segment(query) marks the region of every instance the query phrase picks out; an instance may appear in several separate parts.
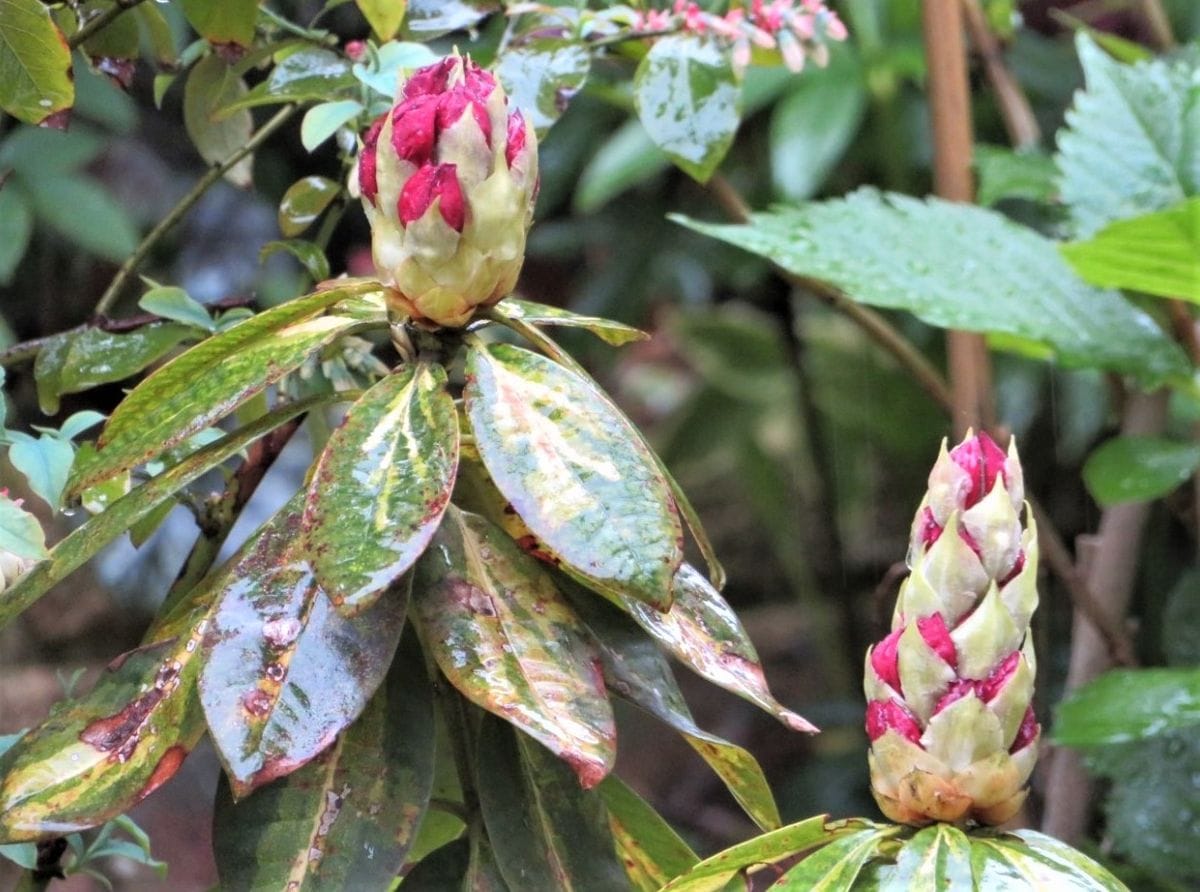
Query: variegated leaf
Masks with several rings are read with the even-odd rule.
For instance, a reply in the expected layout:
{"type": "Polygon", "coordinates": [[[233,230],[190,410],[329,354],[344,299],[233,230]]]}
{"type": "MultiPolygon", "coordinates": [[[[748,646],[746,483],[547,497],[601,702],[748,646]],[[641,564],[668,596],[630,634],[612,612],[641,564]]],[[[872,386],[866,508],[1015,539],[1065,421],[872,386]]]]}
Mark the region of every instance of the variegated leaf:
{"type": "Polygon", "coordinates": [[[693,867],[700,860],[691,849],[650,805],[615,776],[610,775],[598,788],[607,807],[610,825],[620,858],[631,883],[638,892],[657,892],[668,882],[693,867]]]}

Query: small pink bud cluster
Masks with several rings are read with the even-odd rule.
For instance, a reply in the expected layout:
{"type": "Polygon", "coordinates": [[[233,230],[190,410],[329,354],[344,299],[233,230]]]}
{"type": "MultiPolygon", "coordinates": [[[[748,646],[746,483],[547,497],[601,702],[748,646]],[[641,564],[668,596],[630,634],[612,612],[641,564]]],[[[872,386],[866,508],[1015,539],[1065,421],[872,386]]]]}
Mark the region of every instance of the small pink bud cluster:
{"type": "Polygon", "coordinates": [[[778,50],[789,70],[800,72],[809,56],[822,68],[828,61],[827,41],[843,41],[848,32],[836,13],[828,9],[822,0],[752,0],[748,8],[738,6],[721,15],[708,12],[688,0],[676,0],[671,10],[652,10],[635,14],[633,24],[636,29],[652,32],[678,31],[699,35],[709,35],[729,45],[733,67],[740,74],[749,66],[754,46],[767,50],[778,50]]]}

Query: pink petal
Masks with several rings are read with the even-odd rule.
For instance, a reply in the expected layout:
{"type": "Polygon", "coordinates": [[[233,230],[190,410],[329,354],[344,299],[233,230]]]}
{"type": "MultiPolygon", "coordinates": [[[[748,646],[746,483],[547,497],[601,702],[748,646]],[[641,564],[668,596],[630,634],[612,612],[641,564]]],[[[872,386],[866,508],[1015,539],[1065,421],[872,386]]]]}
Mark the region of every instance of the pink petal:
{"type": "Polygon", "coordinates": [[[519,109],[517,109],[508,117],[507,128],[506,159],[509,168],[511,169],[517,155],[524,149],[526,141],[526,126],[525,121],[519,109]]]}
{"type": "Polygon", "coordinates": [[[378,187],[377,183],[376,162],[377,143],[379,135],[385,120],[385,116],[381,114],[370,126],[363,138],[363,148],[359,157],[359,181],[361,193],[375,206],[378,187]]]}
{"type": "Polygon", "coordinates": [[[977,693],[985,703],[990,702],[994,699],[1016,671],[1019,665],[1021,656],[1019,651],[1014,651],[991,671],[986,679],[979,681],[977,685],[977,693]]]}
{"type": "Polygon", "coordinates": [[[440,100],[437,96],[421,95],[397,104],[392,111],[393,119],[392,145],[398,156],[419,166],[427,164],[433,160],[437,130],[437,114],[440,100]]]}
{"type": "Polygon", "coordinates": [[[896,691],[901,693],[901,685],[898,673],[898,641],[904,630],[903,627],[892,632],[878,643],[871,651],[870,659],[872,666],[879,677],[896,691]]]}
{"type": "Polygon", "coordinates": [[[1024,550],[1021,550],[1014,562],[1012,569],[999,580],[998,585],[1002,588],[1019,574],[1024,568],[1026,561],[1026,556],[1024,550]]]}
{"type": "Polygon", "coordinates": [[[958,445],[950,453],[950,457],[971,476],[971,487],[967,494],[963,509],[970,508],[990,492],[997,476],[1002,474],[1006,458],[1005,454],[988,434],[980,433],[958,445]]]}
{"type": "Polygon", "coordinates": [[[971,693],[976,689],[974,683],[968,679],[957,679],[948,686],[946,693],[936,702],[933,711],[934,716],[947,707],[971,693]]]}
{"type": "Polygon", "coordinates": [[[944,620],[940,614],[934,614],[917,620],[918,630],[927,644],[952,668],[957,668],[957,651],[944,620]]]}
{"type": "Polygon", "coordinates": [[[485,102],[497,86],[496,78],[489,72],[479,66],[468,58],[465,62],[465,88],[469,95],[481,102],[485,102]]]}
{"type": "Polygon", "coordinates": [[[412,99],[419,96],[440,94],[445,91],[448,85],[450,76],[458,60],[453,56],[448,56],[440,61],[419,69],[408,79],[404,86],[403,93],[404,99],[412,99]]]}
{"type": "Polygon", "coordinates": [[[422,166],[405,184],[398,200],[398,215],[402,224],[407,225],[423,216],[435,200],[440,200],[439,208],[444,221],[457,231],[462,232],[465,220],[465,209],[463,195],[457,178],[455,165],[451,164],[422,166]]]}
{"type": "Polygon", "coordinates": [[[1027,710],[1009,752],[1014,754],[1023,749],[1035,740],[1041,730],[1033,709],[1031,705],[1027,710]]]}
{"type": "Polygon", "coordinates": [[[896,700],[872,701],[867,706],[865,726],[869,739],[873,742],[889,730],[895,731],[914,743],[919,742],[922,731],[916,719],[906,707],[896,700]]]}
{"type": "Polygon", "coordinates": [[[439,133],[458,122],[469,106],[489,148],[491,144],[491,123],[485,106],[475,98],[464,88],[456,88],[439,97],[436,124],[439,133]]]}
{"type": "Polygon", "coordinates": [[[919,533],[922,544],[925,548],[928,548],[937,541],[943,531],[943,527],[938,524],[935,519],[931,508],[926,506],[921,513],[920,518],[919,533]]]}

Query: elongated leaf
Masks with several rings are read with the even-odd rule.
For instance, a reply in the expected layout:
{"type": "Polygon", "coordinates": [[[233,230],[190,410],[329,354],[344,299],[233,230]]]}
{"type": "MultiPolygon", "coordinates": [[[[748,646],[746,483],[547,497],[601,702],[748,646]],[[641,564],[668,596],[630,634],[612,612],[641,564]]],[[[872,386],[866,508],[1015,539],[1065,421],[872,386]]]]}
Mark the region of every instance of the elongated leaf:
{"type": "Polygon", "coordinates": [[[789,892],[849,892],[866,862],[877,852],[880,845],[887,837],[899,831],[900,826],[884,829],[871,829],[858,831],[828,844],[803,860],[772,885],[774,889],[789,892]]]}
{"type": "Polygon", "coordinates": [[[461,888],[469,867],[471,853],[469,838],[463,837],[438,848],[419,861],[404,875],[403,884],[407,892],[444,892],[461,888]]]}
{"type": "Polygon", "coordinates": [[[1129,892],[1125,885],[1093,860],[1057,840],[1034,831],[1023,830],[992,837],[978,837],[972,840],[972,861],[977,888],[998,888],[987,883],[999,882],[999,889],[1015,881],[1030,888],[1061,889],[1077,892],[1129,892]]]}
{"type": "Polygon", "coordinates": [[[693,867],[700,860],[691,849],[650,805],[615,776],[610,775],[598,788],[608,810],[610,825],[622,863],[633,887],[641,892],[656,892],[668,882],[693,867]]]}
{"type": "Polygon", "coordinates": [[[483,827],[477,824],[471,828],[469,839],[470,848],[468,861],[461,887],[462,892],[508,892],[509,888],[505,882],[496,859],[494,851],[483,827]]]}
{"type": "Polygon", "coordinates": [[[589,593],[570,589],[570,582],[564,582],[564,589],[571,593],[573,603],[595,638],[599,647],[607,686],[679,732],[709,765],[752,819],[764,830],[776,829],[780,823],[779,813],[769,786],[756,759],[745,749],[697,727],[663,652],[627,618],[589,593]]]}
{"type": "Polygon", "coordinates": [[[1083,477],[1089,491],[1100,504],[1104,506],[1126,502],[1151,500],[1167,494],[1185,483],[1200,465],[1200,446],[1161,438],[1122,436],[1108,441],[1089,456],[1083,470],[1083,477]]]}
{"type": "Polygon", "coordinates": [[[0,594],[0,628],[5,625],[51,588],[69,575],[113,540],[153,511],[176,492],[235,454],[260,437],[306,411],[329,400],[330,396],[322,396],[288,405],[265,415],[254,422],[196,452],[166,471],[134,489],[65,537],[51,551],[48,559],[20,578],[18,582],[0,594]]]}
{"type": "Polygon", "coordinates": [[[1061,195],[1070,210],[1077,235],[1086,239],[1111,222],[1168,208],[1200,192],[1200,142],[1193,137],[1200,129],[1200,85],[1195,78],[1195,58],[1159,59],[1134,65],[1121,65],[1082,33],[1076,41],[1088,88],[1076,94],[1074,107],[1067,113],[1067,127],[1058,133],[1058,163],[1061,179],[1061,195]]]}
{"type": "Polygon", "coordinates": [[[482,816],[502,875],[512,890],[555,890],[559,892],[588,892],[631,888],[618,860],[603,801],[597,792],[581,790],[570,771],[532,740],[490,717],[482,724],[478,752],[478,787],[482,816]]]}
{"type": "Polygon", "coordinates": [[[237,805],[226,782],[218,793],[213,842],[224,890],[386,889],[399,871],[428,805],[434,772],[434,719],[430,691],[414,640],[404,642],[384,682],[363,713],[327,751],[299,770],[269,785],[237,805]]]}
{"type": "Polygon", "coordinates": [[[577,314],[561,308],[513,297],[507,297],[496,307],[496,311],[509,318],[518,319],[539,326],[545,325],[584,329],[609,344],[619,347],[631,342],[650,338],[647,333],[628,325],[599,317],[577,314]]]}
{"type": "Polygon", "coordinates": [[[62,34],[51,18],[49,9],[38,0],[0,0],[0,109],[27,123],[38,124],[51,115],[71,107],[74,101],[70,51],[62,34]]]}
{"type": "Polygon", "coordinates": [[[224,0],[220,3],[213,3],[209,0],[181,0],[182,10],[188,21],[203,38],[214,44],[233,43],[242,46],[249,46],[253,41],[257,10],[259,0],[224,0]]]}
{"type": "Polygon", "coordinates": [[[205,664],[200,679],[200,697],[214,743],[225,766],[236,798],[296,770],[328,748],[336,736],[358,717],[386,674],[403,628],[409,580],[395,587],[371,609],[349,619],[336,612],[315,581],[311,568],[295,555],[293,545],[301,529],[303,493],[297,493],[261,532],[256,545],[227,575],[218,589],[210,625],[203,644],[205,664]]]}
{"type": "Polygon", "coordinates": [[[662,892],[714,892],[725,888],[726,884],[745,868],[769,863],[825,845],[843,838],[856,836],[865,832],[878,832],[882,826],[860,819],[830,821],[822,814],[753,838],[701,861],[696,866],[663,887],[662,892]]]}
{"type": "Polygon", "coordinates": [[[857,301],[875,306],[907,310],[926,322],[939,327],[1010,335],[1035,343],[1052,352],[1064,365],[1102,368],[1135,374],[1146,384],[1182,374],[1187,365],[1182,352],[1149,317],[1114,292],[1092,288],[1076,279],[1051,240],[985,209],[931,199],[925,201],[863,189],[846,198],[754,215],[749,225],[711,225],[674,217],[679,223],[773,260],[791,273],[829,283],[857,301]]]}
{"type": "Polygon", "coordinates": [[[1061,250],[1080,276],[1094,285],[1121,288],[1200,303],[1200,197],[1196,197],[1160,212],[1114,222],[1098,232],[1091,241],[1063,245],[1061,250]]]}
{"type": "Polygon", "coordinates": [[[550,360],[516,347],[497,345],[484,349],[472,346],[468,353],[465,402],[478,449],[495,484],[545,546],[597,588],[616,596],[627,596],[666,610],[672,599],[672,579],[682,559],[682,528],[670,487],[645,444],[627,420],[586,380],[550,360]]]}
{"type": "Polygon", "coordinates": [[[741,93],[726,53],[715,41],[693,35],[673,35],[658,39],[639,65],[634,80],[634,96],[639,117],[651,139],[684,171],[700,182],[706,182],[720,163],[731,145],[740,120],[741,93]]]}
{"type": "Polygon", "coordinates": [[[215,422],[304,362],[308,355],[347,331],[354,321],[340,317],[318,317],[325,309],[348,295],[347,291],[337,289],[320,292],[277,306],[210,338],[170,361],[139,384],[114,411],[100,436],[98,457],[71,480],[70,491],[74,493],[144,462],[215,422]]]}
{"type": "Polygon", "coordinates": [[[363,113],[364,107],[355,99],[319,103],[306,112],[301,123],[301,142],[307,151],[312,152],[338,131],[363,113]]]}
{"type": "Polygon", "coordinates": [[[1152,736],[1168,731],[1193,727],[1200,724],[1200,668],[1155,669],[1110,671],[1073,694],[1058,707],[1053,734],[1056,743],[1068,746],[1085,747],[1127,742],[1152,736]]]}
{"type": "Polygon", "coordinates": [[[676,598],[671,610],[663,614],[629,598],[624,599],[624,607],[634,620],[663,647],[699,675],[764,709],[793,730],[812,733],[818,729],[804,718],[780,705],[770,693],[757,653],[732,608],[696,569],[685,563],[677,573],[674,587],[676,598]]]}
{"type": "Polygon", "coordinates": [[[509,97],[510,103],[522,110],[541,138],[564,112],[573,97],[583,86],[591,66],[591,54],[588,48],[574,41],[548,38],[526,41],[501,53],[495,64],[495,70],[509,97]]]}
{"type": "Polygon", "coordinates": [[[615,757],[615,725],[604,687],[593,665],[594,656],[580,620],[539,565],[485,518],[452,507],[426,554],[417,565],[413,604],[423,628],[422,639],[445,676],[467,699],[523,729],[572,766],[585,788],[593,787],[611,770],[615,757]]]}
{"type": "Polygon", "coordinates": [[[324,177],[316,176],[307,176],[293,183],[284,194],[279,206],[277,218],[280,229],[283,235],[290,238],[298,235],[308,228],[329,205],[340,191],[340,185],[324,177]]]}
{"type": "MultiPolygon", "coordinates": [[[[229,115],[220,116],[221,110],[246,94],[248,90],[245,82],[215,53],[202,58],[192,69],[185,84],[183,109],[185,128],[197,150],[206,163],[212,166],[220,164],[246,144],[253,131],[253,120],[248,110],[241,110],[229,115]]],[[[226,178],[237,187],[248,188],[252,183],[252,156],[246,156],[225,174],[226,178]]]]}
{"type": "Polygon", "coordinates": [[[206,307],[189,295],[184,289],[174,286],[162,286],[152,288],[141,297],[138,304],[144,311],[208,332],[214,331],[215,323],[206,307]]]}
{"type": "Polygon", "coordinates": [[[918,832],[909,840],[905,841],[897,857],[895,868],[882,888],[888,892],[906,892],[911,889],[972,890],[971,842],[961,830],[949,824],[936,824],[918,832]]]}
{"type": "Polygon", "coordinates": [[[458,462],[458,417],[442,366],[419,363],[380,380],[350,409],[342,425],[330,438],[311,475],[304,515],[305,548],[322,587],[340,611],[351,615],[372,605],[380,593],[412,565],[429,544],[449,503],[458,462]]]}

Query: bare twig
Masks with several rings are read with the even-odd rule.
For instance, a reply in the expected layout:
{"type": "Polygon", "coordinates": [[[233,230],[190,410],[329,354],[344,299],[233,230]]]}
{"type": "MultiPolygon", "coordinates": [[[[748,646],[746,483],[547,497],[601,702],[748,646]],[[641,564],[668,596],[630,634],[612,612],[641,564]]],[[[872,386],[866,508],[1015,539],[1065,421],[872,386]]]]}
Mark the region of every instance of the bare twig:
{"type": "Polygon", "coordinates": [[[1136,5],[1149,30],[1156,47],[1163,50],[1171,49],[1176,45],[1176,41],[1169,18],[1160,0],[1136,0],[1136,5]]]}
{"type": "Polygon", "coordinates": [[[145,0],[115,0],[114,4],[102,10],[92,17],[77,31],[67,41],[69,49],[77,48],[107,26],[125,12],[141,4],[145,0]]]}
{"type": "Polygon", "coordinates": [[[994,93],[1011,143],[1018,149],[1032,148],[1041,141],[1041,131],[1026,95],[1005,63],[1003,50],[990,28],[977,0],[962,0],[966,24],[972,42],[983,64],[985,73],[994,93]]]}

